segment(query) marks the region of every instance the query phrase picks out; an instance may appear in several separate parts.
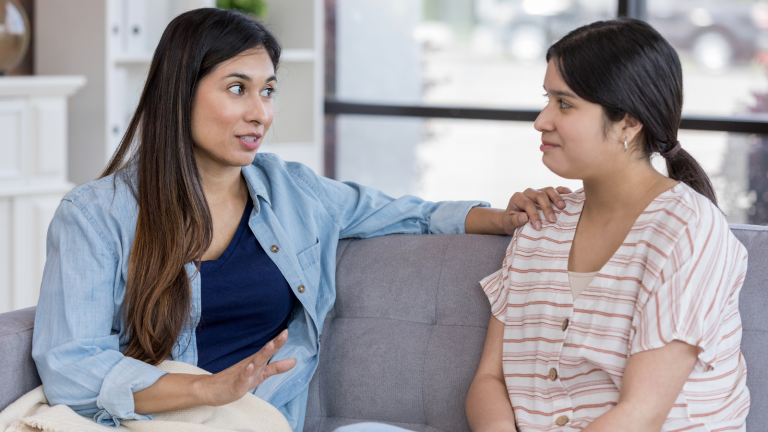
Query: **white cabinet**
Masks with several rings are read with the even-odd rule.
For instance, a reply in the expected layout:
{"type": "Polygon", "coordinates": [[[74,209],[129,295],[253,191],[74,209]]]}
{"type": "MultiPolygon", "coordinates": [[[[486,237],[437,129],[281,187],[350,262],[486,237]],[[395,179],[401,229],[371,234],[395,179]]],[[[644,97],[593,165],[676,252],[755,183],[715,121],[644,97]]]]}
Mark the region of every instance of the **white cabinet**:
{"type": "MultiPolygon", "coordinates": [[[[178,14],[195,8],[213,6],[216,0],[45,0],[37,5],[35,13],[35,66],[37,74],[79,74],[87,77],[88,85],[71,100],[69,126],[69,180],[79,184],[98,177],[120,141],[138,102],[155,48],[167,24],[178,14]]],[[[278,72],[279,86],[275,109],[276,116],[273,128],[266,138],[263,150],[278,153],[282,158],[303,162],[322,174],[323,58],[323,0],[268,0],[267,25],[277,36],[284,48],[283,63],[278,72]]]]}
{"type": "Polygon", "coordinates": [[[67,98],[86,83],[84,77],[0,77],[0,313],[36,305],[45,261],[46,233],[54,213],[63,195],[75,186],[67,180],[67,98]]]}

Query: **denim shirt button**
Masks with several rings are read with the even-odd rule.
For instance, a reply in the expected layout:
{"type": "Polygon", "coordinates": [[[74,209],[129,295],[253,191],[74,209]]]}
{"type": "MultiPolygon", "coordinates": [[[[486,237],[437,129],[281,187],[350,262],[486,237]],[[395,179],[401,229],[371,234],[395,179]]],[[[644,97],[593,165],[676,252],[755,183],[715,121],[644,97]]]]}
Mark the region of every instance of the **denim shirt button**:
{"type": "Polygon", "coordinates": [[[298,292],[300,293],[304,293],[305,289],[304,285],[299,285],[297,288],[298,292]]]}
{"type": "Polygon", "coordinates": [[[279,247],[277,245],[273,245],[272,247],[271,245],[271,249],[270,247],[271,252],[276,253],[279,251],[279,247]]]}

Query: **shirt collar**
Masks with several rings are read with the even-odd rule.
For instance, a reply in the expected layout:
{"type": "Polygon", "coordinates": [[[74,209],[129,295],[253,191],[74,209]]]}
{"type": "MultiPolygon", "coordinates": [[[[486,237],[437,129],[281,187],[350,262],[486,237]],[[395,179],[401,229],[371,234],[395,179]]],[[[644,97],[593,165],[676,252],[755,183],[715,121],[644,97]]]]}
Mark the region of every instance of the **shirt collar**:
{"type": "Polygon", "coordinates": [[[258,200],[255,198],[258,196],[262,197],[271,207],[271,202],[264,179],[258,169],[254,165],[250,164],[249,165],[242,167],[242,172],[255,207],[258,208],[257,204],[258,200]]]}

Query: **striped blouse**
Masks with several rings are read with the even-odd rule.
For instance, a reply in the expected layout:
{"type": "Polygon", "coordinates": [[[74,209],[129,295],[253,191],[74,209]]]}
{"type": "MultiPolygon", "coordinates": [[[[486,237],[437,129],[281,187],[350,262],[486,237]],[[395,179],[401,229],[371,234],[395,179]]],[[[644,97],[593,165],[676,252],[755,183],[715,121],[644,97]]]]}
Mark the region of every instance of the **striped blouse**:
{"type": "Polygon", "coordinates": [[[545,223],[540,232],[527,225],[515,233],[500,270],[480,282],[490,301],[493,315],[505,324],[503,347],[503,372],[519,431],[579,431],[617,404],[626,360],[632,354],[665,346],[674,339],[699,347],[698,361],[665,422],[662,431],[744,431],[750,400],[746,382],[746,366],[740,350],[742,327],[737,301],[747,268],[747,251],[731,232],[723,215],[710,201],[682,183],[656,197],[636,221],[623,244],[574,302],[568,279],[568,257],[585,198],[583,190],[564,196],[566,208],[558,213],[557,223],[545,223]]]}

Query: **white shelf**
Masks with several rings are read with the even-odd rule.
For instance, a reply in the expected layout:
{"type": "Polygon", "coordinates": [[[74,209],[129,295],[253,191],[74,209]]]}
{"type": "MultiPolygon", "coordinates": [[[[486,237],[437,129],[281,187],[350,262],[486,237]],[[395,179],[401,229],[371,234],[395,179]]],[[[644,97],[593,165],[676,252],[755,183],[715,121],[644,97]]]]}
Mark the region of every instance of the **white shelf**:
{"type": "Polygon", "coordinates": [[[9,76],[0,78],[0,96],[8,97],[13,96],[22,96],[26,97],[39,96],[70,96],[86,84],[86,78],[83,76],[41,76],[9,76]]]}

